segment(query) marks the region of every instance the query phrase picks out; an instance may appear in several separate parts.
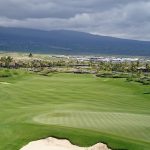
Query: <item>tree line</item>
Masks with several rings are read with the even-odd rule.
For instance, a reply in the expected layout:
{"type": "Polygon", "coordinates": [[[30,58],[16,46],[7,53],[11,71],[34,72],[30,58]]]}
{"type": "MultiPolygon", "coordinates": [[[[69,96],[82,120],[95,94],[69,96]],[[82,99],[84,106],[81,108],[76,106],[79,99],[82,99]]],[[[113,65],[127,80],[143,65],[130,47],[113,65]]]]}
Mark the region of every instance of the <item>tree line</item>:
{"type": "MultiPolygon", "coordinates": [[[[146,62],[134,61],[136,62],[121,62],[117,63],[111,62],[95,62],[91,61],[87,62],[81,62],[77,60],[70,60],[68,61],[61,59],[55,61],[49,60],[38,59],[20,60],[16,60],[14,59],[10,56],[5,56],[0,58],[0,67],[3,68],[10,68],[14,69],[23,68],[36,68],[55,67],[77,67],[81,69],[81,70],[85,68],[86,65],[89,69],[94,70],[98,73],[102,71],[113,72],[131,72],[135,73],[146,72],[150,72],[150,63],[146,62]]],[[[32,57],[32,55],[30,52],[29,57],[32,57]]]]}

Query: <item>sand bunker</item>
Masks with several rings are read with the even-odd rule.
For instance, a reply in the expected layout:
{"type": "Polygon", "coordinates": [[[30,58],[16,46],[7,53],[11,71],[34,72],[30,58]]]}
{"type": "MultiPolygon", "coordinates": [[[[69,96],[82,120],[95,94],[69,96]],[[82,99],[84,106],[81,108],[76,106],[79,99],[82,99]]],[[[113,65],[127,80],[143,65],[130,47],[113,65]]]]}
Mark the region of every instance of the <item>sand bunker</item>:
{"type": "Polygon", "coordinates": [[[50,138],[40,140],[31,142],[27,145],[20,149],[21,150],[110,150],[105,144],[99,143],[93,146],[85,148],[86,147],[82,147],[76,146],[72,144],[67,140],[63,140],[50,137],[50,138]]]}

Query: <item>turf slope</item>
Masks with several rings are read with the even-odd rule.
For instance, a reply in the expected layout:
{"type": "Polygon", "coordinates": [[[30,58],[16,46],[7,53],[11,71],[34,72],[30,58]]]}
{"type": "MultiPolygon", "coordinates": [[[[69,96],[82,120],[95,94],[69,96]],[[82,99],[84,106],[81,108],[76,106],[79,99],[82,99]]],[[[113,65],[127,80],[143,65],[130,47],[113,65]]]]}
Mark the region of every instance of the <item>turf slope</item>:
{"type": "Polygon", "coordinates": [[[80,146],[89,146],[94,144],[97,142],[102,142],[107,143],[110,147],[118,149],[141,150],[150,150],[150,95],[143,93],[150,90],[150,86],[144,86],[140,84],[132,82],[131,83],[127,82],[123,79],[107,79],[97,78],[92,75],[57,74],[52,74],[48,77],[33,75],[22,75],[22,77],[16,78],[13,77],[9,78],[0,78],[0,150],[16,150],[31,141],[51,136],[70,139],[74,144],[78,144],[80,146]],[[11,83],[9,84],[2,84],[4,83],[11,83]]]}

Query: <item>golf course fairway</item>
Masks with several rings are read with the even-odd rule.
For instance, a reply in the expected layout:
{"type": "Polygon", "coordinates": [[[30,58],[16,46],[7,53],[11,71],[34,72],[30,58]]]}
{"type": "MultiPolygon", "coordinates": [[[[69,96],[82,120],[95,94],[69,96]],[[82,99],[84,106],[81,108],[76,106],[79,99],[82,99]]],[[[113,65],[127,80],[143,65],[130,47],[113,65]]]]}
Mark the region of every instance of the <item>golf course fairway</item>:
{"type": "Polygon", "coordinates": [[[69,140],[74,144],[81,146],[90,146],[98,142],[106,143],[111,149],[132,150],[150,150],[150,94],[144,94],[150,92],[150,86],[134,82],[128,82],[124,79],[99,78],[92,75],[88,75],[53,73],[47,76],[26,73],[19,71],[19,77],[15,76],[4,78],[0,78],[0,150],[18,150],[28,143],[37,140],[52,136],[53,137],[70,139],[69,140]]]}

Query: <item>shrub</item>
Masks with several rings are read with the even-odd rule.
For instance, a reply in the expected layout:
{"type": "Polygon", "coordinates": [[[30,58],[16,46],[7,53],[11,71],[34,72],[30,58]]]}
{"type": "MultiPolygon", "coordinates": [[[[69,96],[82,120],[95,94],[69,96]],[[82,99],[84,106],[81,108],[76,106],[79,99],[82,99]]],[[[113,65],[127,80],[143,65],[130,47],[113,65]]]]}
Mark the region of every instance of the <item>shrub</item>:
{"type": "Polygon", "coordinates": [[[10,71],[8,70],[0,70],[0,77],[11,77],[12,75],[10,71]]]}
{"type": "Polygon", "coordinates": [[[136,79],[136,81],[141,83],[145,85],[150,85],[150,78],[148,77],[142,77],[144,78],[140,78],[136,79]]]}
{"type": "Polygon", "coordinates": [[[108,78],[112,78],[113,76],[113,74],[111,73],[101,73],[103,74],[98,74],[95,76],[99,77],[108,78]]]}

